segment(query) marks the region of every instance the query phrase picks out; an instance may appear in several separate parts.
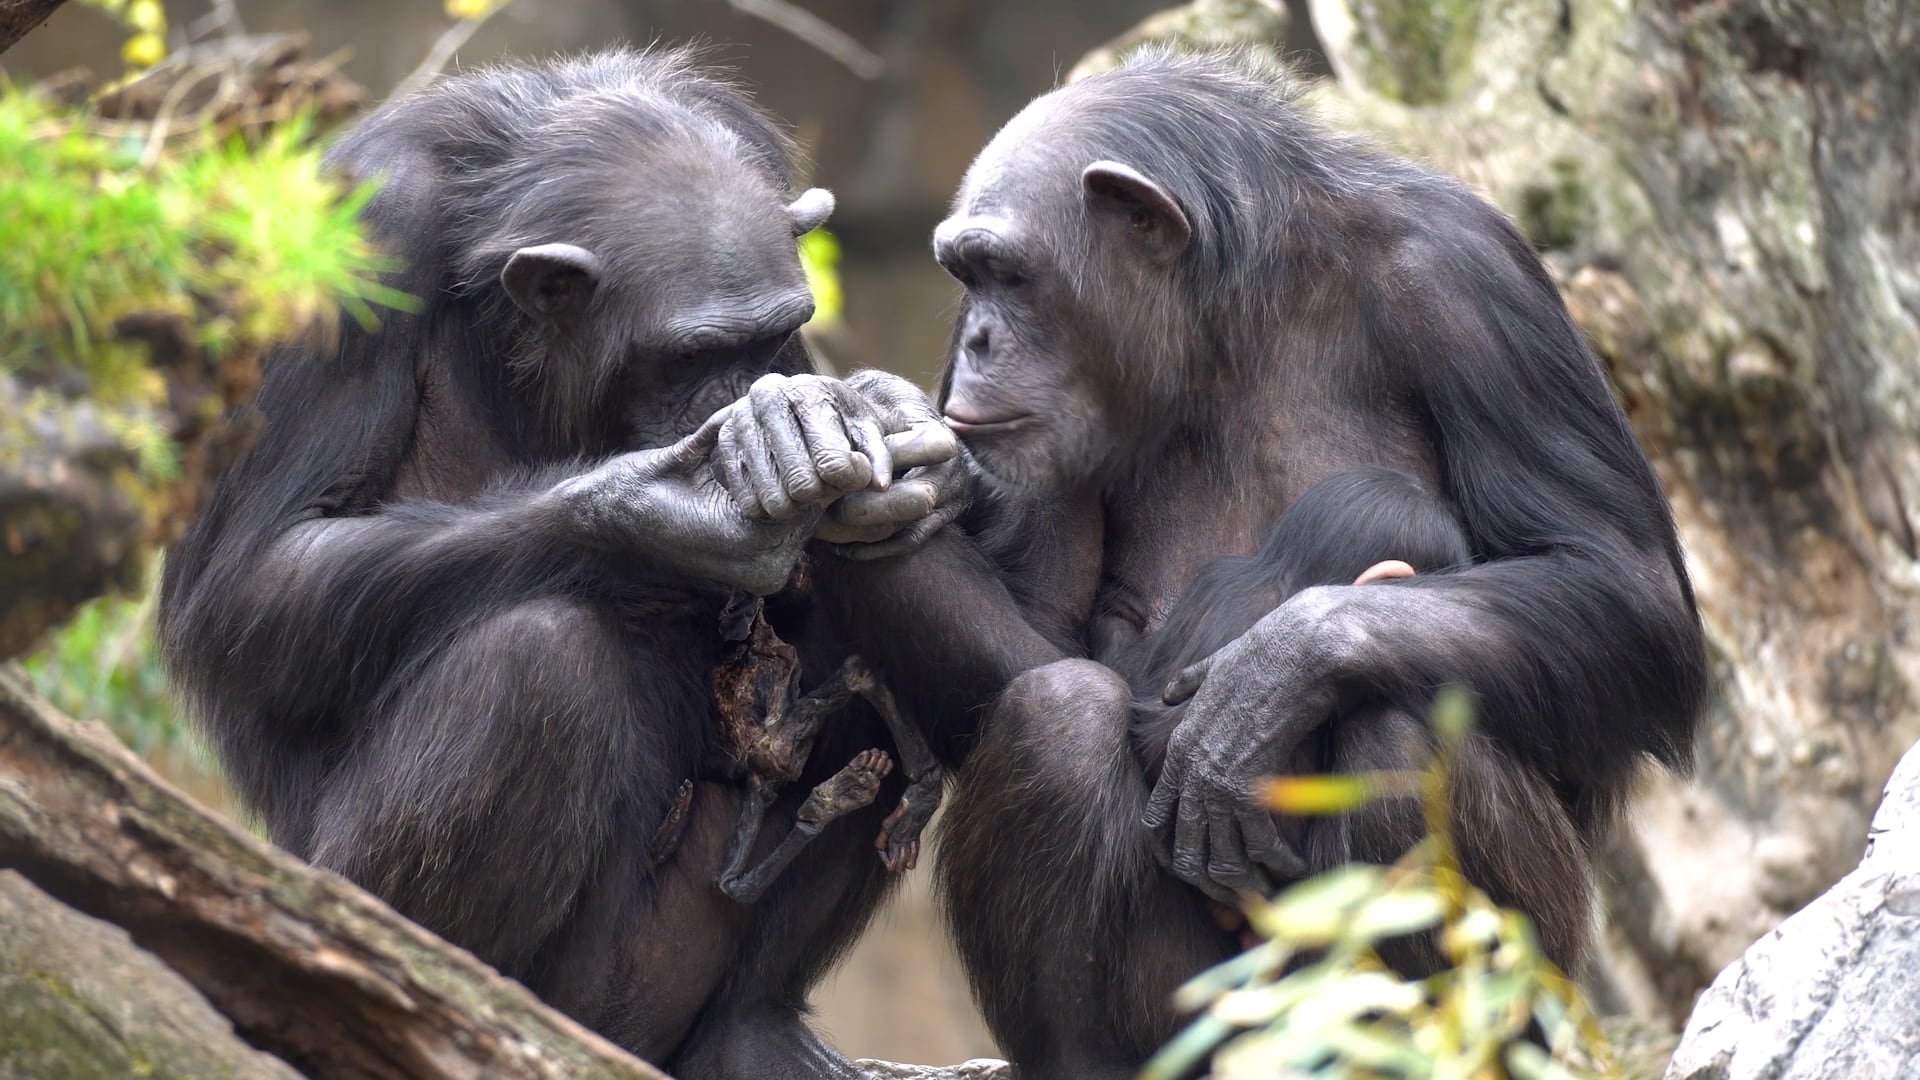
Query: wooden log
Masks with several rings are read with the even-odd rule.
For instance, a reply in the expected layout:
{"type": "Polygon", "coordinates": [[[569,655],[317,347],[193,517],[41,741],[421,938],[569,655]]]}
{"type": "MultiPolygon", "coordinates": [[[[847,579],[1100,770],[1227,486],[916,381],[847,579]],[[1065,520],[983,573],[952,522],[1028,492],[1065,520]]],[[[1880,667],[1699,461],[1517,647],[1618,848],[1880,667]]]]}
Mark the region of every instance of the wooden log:
{"type": "Polygon", "coordinates": [[[160,779],[97,725],[78,725],[34,696],[16,665],[0,666],[0,870],[13,869],[61,903],[127,930],[133,943],[176,971],[251,1044],[309,1075],[385,1077],[623,1077],[656,1080],[665,1076],[539,1002],[530,992],[394,912],[379,900],[334,874],[311,867],[202,809],[160,779]]]}

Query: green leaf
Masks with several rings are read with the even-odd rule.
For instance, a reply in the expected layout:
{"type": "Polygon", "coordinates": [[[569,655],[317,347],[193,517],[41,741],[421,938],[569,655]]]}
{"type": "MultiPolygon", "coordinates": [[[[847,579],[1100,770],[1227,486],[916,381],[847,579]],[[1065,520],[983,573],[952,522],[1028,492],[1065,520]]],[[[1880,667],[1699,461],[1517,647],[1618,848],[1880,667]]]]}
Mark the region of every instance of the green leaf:
{"type": "Polygon", "coordinates": [[[1350,937],[1372,942],[1431,928],[1439,924],[1447,912],[1446,900],[1428,887],[1406,886],[1391,892],[1368,899],[1355,914],[1347,932],[1350,937]]]}

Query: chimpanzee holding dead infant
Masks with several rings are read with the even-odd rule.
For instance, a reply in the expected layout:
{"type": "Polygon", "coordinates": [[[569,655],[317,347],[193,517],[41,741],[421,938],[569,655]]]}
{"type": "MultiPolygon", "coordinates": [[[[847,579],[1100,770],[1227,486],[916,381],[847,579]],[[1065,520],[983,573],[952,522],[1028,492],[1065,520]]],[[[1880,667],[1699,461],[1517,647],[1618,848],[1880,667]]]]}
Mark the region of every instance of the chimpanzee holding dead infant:
{"type": "Polygon", "coordinates": [[[938,531],[967,495],[951,436],[919,390],[879,373],[845,383],[816,377],[797,331],[814,310],[794,242],[832,209],[826,191],[797,192],[788,141],[739,91],[678,51],[624,52],[461,76],[380,109],[330,152],[333,166],[382,180],[366,221],[406,267],[391,283],[421,300],[421,310],[272,358],[259,397],[265,427],[167,563],[161,614],[168,656],[239,792],[284,847],[355,880],[606,1034],[685,1078],[859,1077],[803,1025],[804,994],[883,898],[887,870],[873,852],[886,727],[858,702],[815,732],[772,816],[792,819],[813,787],[852,775],[851,820],[823,832],[805,864],[776,879],[738,866],[749,907],[714,888],[743,790],[712,775],[716,672],[732,638],[776,632],[804,668],[796,686],[825,684],[848,658],[793,579],[805,545],[818,536],[878,554],[907,548],[938,531]]]}
{"type": "MultiPolygon", "coordinates": [[[[964,286],[941,402],[977,473],[976,497],[958,524],[903,558],[820,557],[815,582],[861,652],[963,764],[950,805],[938,876],[955,937],[990,1027],[1025,1079],[1124,1077],[1178,1028],[1167,997],[1181,981],[1234,952],[1236,933],[1208,908],[1353,859],[1392,859],[1420,835],[1419,817],[1391,801],[1313,826],[1302,840],[1251,799],[1258,777],[1309,768],[1415,768],[1429,755],[1428,706],[1437,686],[1462,683],[1477,695],[1479,723],[1456,772],[1453,810],[1466,873],[1498,899],[1532,914],[1553,960],[1577,968],[1589,938],[1589,859],[1644,759],[1684,769],[1707,687],[1702,634],[1670,514],[1652,470],[1541,262],[1511,223],[1460,183],[1320,130],[1297,109],[1285,81],[1244,61],[1150,53],[1035,100],[981,151],[933,239],[936,257],[964,286]],[[1179,630],[1168,613],[1209,559],[1254,552],[1296,502],[1357,469],[1386,469],[1439,501],[1438,540],[1457,530],[1468,565],[1293,591],[1165,688],[1179,710],[1153,773],[1130,685],[1179,630]]],[[[1202,612],[1189,632],[1218,633],[1202,612]]]]}

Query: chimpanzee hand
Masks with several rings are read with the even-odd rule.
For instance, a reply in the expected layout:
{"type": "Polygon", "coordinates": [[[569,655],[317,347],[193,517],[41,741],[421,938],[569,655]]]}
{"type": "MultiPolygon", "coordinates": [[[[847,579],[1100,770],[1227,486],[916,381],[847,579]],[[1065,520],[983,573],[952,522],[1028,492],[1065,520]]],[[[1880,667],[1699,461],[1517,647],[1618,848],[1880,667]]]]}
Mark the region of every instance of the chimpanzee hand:
{"type": "Polygon", "coordinates": [[[1225,902],[1234,903],[1236,892],[1270,893],[1274,876],[1286,881],[1304,876],[1306,863],[1281,840],[1271,814],[1257,803],[1253,789],[1259,778],[1285,771],[1302,741],[1328,720],[1336,705],[1336,679],[1349,669],[1354,642],[1339,613],[1351,587],[1322,587],[1299,592],[1233,642],[1174,677],[1162,695],[1170,705],[1191,699],[1171,738],[1164,767],[1149,800],[1143,823],[1156,834],[1155,852],[1174,875],[1225,902]]]}
{"type": "Polygon", "coordinates": [[[865,560],[889,557],[913,550],[959,516],[969,505],[973,487],[968,458],[938,411],[918,387],[899,376],[871,369],[850,374],[845,383],[880,408],[887,418],[887,444],[901,478],[886,489],[855,492],[831,505],[816,535],[844,559],[865,560]]]}
{"type": "Polygon", "coordinates": [[[848,493],[870,488],[884,491],[892,483],[894,463],[884,437],[891,430],[889,413],[841,381],[820,376],[767,374],[755,382],[746,397],[728,407],[712,462],[715,474],[746,517],[777,522],[816,517],[819,509],[848,493]]]}
{"type": "Polygon", "coordinates": [[[715,480],[713,466],[723,427],[734,416],[735,404],[709,418],[698,431],[670,447],[623,454],[554,487],[548,495],[586,542],[652,559],[688,575],[767,596],[783,588],[819,521],[820,507],[790,511],[785,520],[770,520],[744,515],[727,489],[715,480]]]}

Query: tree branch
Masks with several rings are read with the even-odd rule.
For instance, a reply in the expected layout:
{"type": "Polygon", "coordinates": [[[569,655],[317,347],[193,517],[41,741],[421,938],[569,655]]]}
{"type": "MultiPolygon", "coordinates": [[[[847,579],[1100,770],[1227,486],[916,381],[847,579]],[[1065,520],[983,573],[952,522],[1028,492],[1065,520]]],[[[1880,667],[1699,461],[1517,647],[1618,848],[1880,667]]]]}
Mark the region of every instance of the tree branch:
{"type": "Polygon", "coordinates": [[[851,36],[807,10],[785,0],[728,0],[729,6],[737,12],[763,20],[785,31],[845,66],[858,77],[867,80],[878,79],[887,69],[886,61],[863,46],[851,36]]]}
{"type": "Polygon", "coordinates": [[[65,0],[0,0],[0,52],[4,52],[26,34],[42,25],[65,0]]]}

